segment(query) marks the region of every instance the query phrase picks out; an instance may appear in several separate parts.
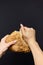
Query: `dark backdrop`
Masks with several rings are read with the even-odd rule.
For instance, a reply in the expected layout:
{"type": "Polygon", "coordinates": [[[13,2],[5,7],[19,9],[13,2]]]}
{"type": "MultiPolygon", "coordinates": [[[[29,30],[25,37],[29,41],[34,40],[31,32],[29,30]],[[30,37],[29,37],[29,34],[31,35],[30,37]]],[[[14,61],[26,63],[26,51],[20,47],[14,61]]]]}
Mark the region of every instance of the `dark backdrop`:
{"type": "MultiPolygon", "coordinates": [[[[8,1],[0,1],[0,39],[7,34],[12,32],[12,31],[16,29],[17,30],[18,30],[20,26],[19,27],[20,23],[21,23],[27,26],[32,27],[36,29],[36,34],[37,34],[36,38],[37,36],[37,41],[38,41],[41,48],[43,51],[43,1],[37,1],[39,0],[35,1],[30,1],[32,0],[28,1],[10,1],[6,0],[8,1]]],[[[29,53],[23,54],[25,53],[14,53],[10,51],[7,50],[6,54],[0,59],[0,65],[34,65],[33,56],[32,58],[32,53],[31,52],[29,53]]]]}

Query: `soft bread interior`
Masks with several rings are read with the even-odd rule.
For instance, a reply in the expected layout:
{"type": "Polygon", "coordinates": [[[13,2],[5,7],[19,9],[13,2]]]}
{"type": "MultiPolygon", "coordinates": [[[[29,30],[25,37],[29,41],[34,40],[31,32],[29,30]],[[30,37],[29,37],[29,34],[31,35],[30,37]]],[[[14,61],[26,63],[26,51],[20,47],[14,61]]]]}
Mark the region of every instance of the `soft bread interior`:
{"type": "Polygon", "coordinates": [[[28,45],[24,40],[20,31],[15,31],[10,34],[9,35],[6,39],[5,41],[6,43],[10,42],[14,40],[17,40],[17,42],[9,48],[11,49],[11,50],[15,52],[29,52],[30,50],[29,46],[28,45]]]}

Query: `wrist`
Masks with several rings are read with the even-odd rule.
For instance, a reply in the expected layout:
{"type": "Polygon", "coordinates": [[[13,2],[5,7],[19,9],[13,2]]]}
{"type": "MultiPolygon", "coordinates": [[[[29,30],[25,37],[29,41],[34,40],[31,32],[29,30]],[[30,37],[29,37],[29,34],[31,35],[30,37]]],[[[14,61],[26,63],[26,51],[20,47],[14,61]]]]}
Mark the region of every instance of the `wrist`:
{"type": "Polygon", "coordinates": [[[37,42],[36,39],[32,38],[30,39],[28,39],[28,43],[33,43],[37,42]]]}
{"type": "Polygon", "coordinates": [[[42,51],[38,43],[35,39],[32,39],[28,41],[28,44],[31,50],[31,51],[35,52],[39,51],[40,52],[42,53],[42,51]],[[34,51],[34,50],[35,50],[36,51],[34,51]]]}
{"type": "Polygon", "coordinates": [[[37,41],[34,39],[30,39],[28,40],[28,44],[30,48],[31,49],[33,49],[36,45],[37,47],[37,41]]]}
{"type": "Polygon", "coordinates": [[[1,48],[0,50],[0,54],[2,54],[9,48],[1,48]]]}
{"type": "Polygon", "coordinates": [[[8,48],[4,49],[0,49],[0,59],[5,53],[5,52],[8,48]]]}

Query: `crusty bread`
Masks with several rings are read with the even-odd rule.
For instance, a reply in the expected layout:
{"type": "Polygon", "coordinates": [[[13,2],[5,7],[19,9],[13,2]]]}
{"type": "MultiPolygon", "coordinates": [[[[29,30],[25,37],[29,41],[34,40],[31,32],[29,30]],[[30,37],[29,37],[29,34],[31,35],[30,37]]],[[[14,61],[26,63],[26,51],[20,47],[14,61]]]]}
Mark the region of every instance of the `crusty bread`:
{"type": "Polygon", "coordinates": [[[17,52],[29,52],[30,50],[29,46],[28,45],[23,39],[22,35],[20,31],[15,31],[10,34],[9,35],[6,39],[5,41],[6,43],[10,42],[14,40],[17,40],[17,42],[9,48],[12,49],[10,50],[17,52]]]}

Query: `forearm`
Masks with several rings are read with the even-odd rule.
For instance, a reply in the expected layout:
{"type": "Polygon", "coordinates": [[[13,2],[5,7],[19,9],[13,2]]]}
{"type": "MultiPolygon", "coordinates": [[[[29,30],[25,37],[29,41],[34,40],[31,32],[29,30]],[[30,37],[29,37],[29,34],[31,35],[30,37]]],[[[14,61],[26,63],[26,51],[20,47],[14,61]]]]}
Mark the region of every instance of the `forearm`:
{"type": "Polygon", "coordinates": [[[39,46],[37,42],[32,40],[28,43],[30,48],[33,55],[34,60],[35,64],[36,65],[43,65],[43,55],[42,51],[39,46]]]}

